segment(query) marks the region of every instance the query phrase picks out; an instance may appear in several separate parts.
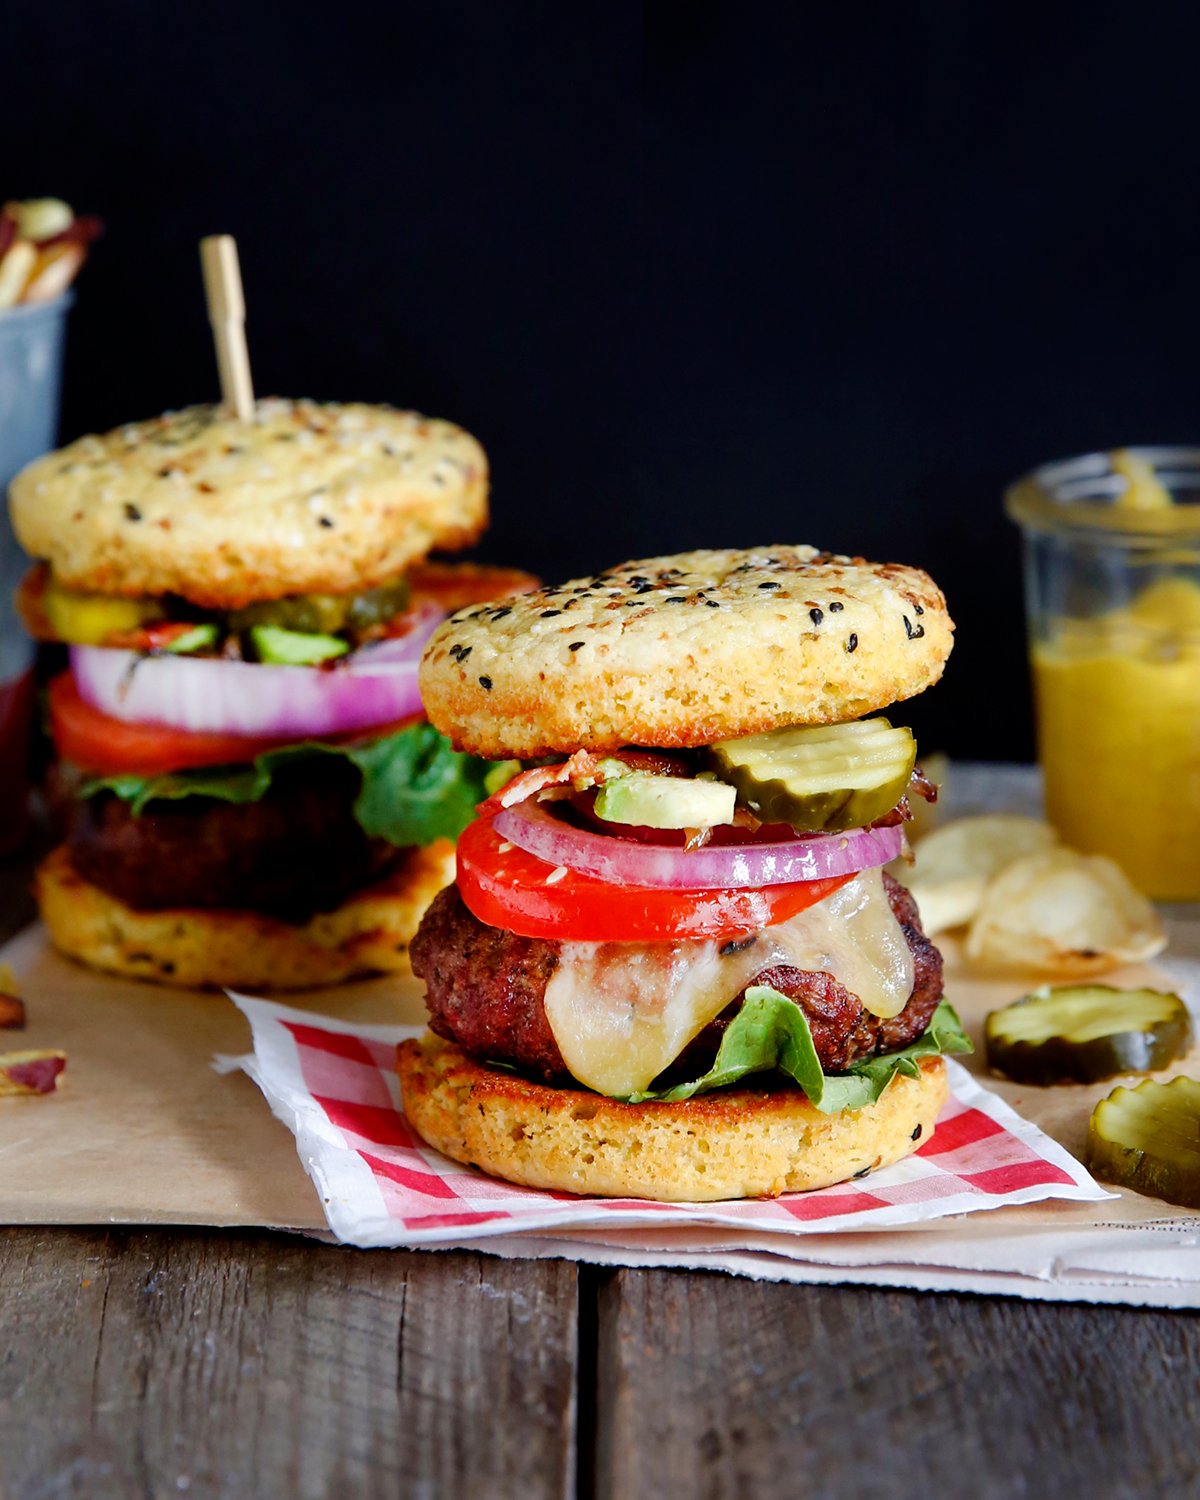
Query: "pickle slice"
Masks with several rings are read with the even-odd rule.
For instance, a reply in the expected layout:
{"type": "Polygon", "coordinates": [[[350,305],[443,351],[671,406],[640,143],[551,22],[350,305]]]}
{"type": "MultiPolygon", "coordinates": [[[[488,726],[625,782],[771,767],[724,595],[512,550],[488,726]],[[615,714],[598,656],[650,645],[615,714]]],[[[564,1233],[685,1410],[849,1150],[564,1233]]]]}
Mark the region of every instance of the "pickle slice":
{"type": "Polygon", "coordinates": [[[1200,1208],[1200,1082],[1182,1075],[1165,1084],[1147,1079],[1133,1089],[1118,1087],[1097,1105],[1090,1116],[1087,1146],[1087,1167],[1099,1179],[1188,1208],[1200,1208]]]}
{"type": "Polygon", "coordinates": [[[407,604],[409,589],[407,577],[401,577],[379,587],[352,595],[315,594],[290,596],[275,600],[258,602],[232,612],[228,618],[229,628],[237,634],[257,626],[270,626],[309,634],[335,634],[344,631],[360,631],[382,623],[401,611],[407,604]]]}
{"type": "Polygon", "coordinates": [[[1189,1011],[1178,995],[1147,989],[1122,989],[1101,985],[1045,987],[987,1016],[984,1029],[988,1066],[1018,1082],[1045,1086],[1062,1082],[1096,1082],[1124,1072],[1151,1072],[1165,1067],[1187,1053],[1193,1039],[1189,1011]]]}
{"type": "Polygon", "coordinates": [[[791,726],[763,734],[719,742],[712,747],[712,763],[720,778],[736,787],[739,801],[763,821],[787,823],[798,831],[839,831],[868,824],[888,813],[904,795],[916,761],[916,744],[908,728],[892,726],[885,717],[824,726],[791,726]]]}

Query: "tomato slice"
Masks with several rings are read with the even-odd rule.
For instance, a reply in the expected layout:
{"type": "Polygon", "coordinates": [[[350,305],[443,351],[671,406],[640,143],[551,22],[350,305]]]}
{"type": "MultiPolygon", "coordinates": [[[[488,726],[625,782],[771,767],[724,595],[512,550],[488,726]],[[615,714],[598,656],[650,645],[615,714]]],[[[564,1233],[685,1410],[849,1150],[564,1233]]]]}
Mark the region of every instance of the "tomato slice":
{"type": "Polygon", "coordinates": [[[84,702],[69,671],[53,679],[48,690],[51,736],[60,755],[80,768],[102,774],[131,774],[154,775],[193,767],[250,762],[261,751],[279,746],[279,740],[264,740],[233,735],[191,732],[158,725],[123,722],[84,702]]]}
{"type": "MultiPolygon", "coordinates": [[[[296,742],[294,738],[266,738],[188,731],[160,725],[126,722],[106,714],[84,702],[69,671],[52,679],[48,692],[51,733],[59,755],[84,770],[101,775],[128,774],[150,776],[206,766],[246,764],[265,751],[296,742]]],[[[329,736],[325,743],[347,743],[384,737],[418,721],[414,718],[342,736],[329,736]]]]}
{"type": "Polygon", "coordinates": [[[590,942],[646,942],[735,937],[784,921],[827,897],[853,877],[847,876],[751,889],[689,891],[619,885],[580,872],[558,868],[500,839],[489,815],[484,813],[460,837],[457,848],[457,883],[465,905],[483,923],[527,937],[590,942]]]}

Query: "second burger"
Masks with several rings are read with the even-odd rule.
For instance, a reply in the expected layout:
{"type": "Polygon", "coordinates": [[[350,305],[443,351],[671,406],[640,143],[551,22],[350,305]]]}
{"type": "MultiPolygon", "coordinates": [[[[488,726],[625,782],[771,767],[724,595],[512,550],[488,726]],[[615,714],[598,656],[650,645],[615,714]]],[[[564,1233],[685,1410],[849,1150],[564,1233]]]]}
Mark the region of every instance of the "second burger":
{"type": "Polygon", "coordinates": [[[196,407],[79,440],[31,465],[12,483],[10,501],[15,534],[37,563],[20,592],[23,617],[36,638],[68,644],[71,666],[49,686],[49,723],[58,757],[56,783],[67,836],[37,873],[39,908],[59,949],[98,968],[176,985],[296,988],[402,967],[421,912],[452,866],[451,843],[487,791],[488,763],[457,752],[423,718],[415,675],[422,648],[447,611],[479,594],[528,585],[525,576],[426,565],[428,551],[467,546],[487,524],[487,464],[476,439],[448,422],[381,407],[266,399],[246,423],[215,407],[196,407]]]}

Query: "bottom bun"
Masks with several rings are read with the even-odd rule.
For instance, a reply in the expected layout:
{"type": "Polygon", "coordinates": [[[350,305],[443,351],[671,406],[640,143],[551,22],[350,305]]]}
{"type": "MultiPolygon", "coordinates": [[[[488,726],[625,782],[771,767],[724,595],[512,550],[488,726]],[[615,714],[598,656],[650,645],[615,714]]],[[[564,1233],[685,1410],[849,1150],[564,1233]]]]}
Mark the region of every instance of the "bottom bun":
{"type": "Polygon", "coordinates": [[[401,1044],[397,1064],[406,1116],[424,1140],[448,1157],[517,1184],[582,1194],[692,1202],[771,1196],[827,1186],[903,1159],[931,1134],[949,1088],[941,1057],[922,1059],[919,1078],[898,1075],[877,1102],[859,1111],[824,1115],[797,1089],[723,1089],[682,1102],[624,1103],[580,1089],[551,1088],[475,1062],[454,1045],[428,1033],[420,1040],[401,1044]]]}
{"type": "Polygon", "coordinates": [[[54,850],[37,870],[35,889],[41,914],[57,949],[99,970],[183,988],[300,989],[335,984],[357,976],[408,969],[408,945],[430,900],[454,878],[454,848],[448,841],[439,841],[425,849],[414,849],[387,878],[366,887],[331,911],[298,925],[246,910],[189,908],[152,911],[135,910],[82,878],[74,868],[64,845],[54,850]]]}

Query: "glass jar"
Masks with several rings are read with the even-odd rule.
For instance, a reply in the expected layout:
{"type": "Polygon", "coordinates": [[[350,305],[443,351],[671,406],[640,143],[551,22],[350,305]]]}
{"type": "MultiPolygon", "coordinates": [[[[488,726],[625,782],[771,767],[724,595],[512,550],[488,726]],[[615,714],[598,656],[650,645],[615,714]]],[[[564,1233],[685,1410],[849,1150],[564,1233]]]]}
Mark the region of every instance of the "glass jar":
{"type": "Polygon", "coordinates": [[[27,766],[33,702],[33,644],[23,630],[12,604],[13,592],[30,563],[13,539],[5,499],[8,484],[22,467],[54,446],[58,424],[63,351],[67,313],[74,299],[70,292],[51,301],[17,306],[0,311],[0,856],[20,845],[27,829],[28,809],[27,766]]]}
{"type": "Polygon", "coordinates": [[[1139,888],[1159,900],[1200,900],[1200,448],[1161,447],[1092,454],[1040,468],[1013,485],[1006,493],[1006,513],[1022,527],[1026,607],[1037,726],[1047,816],[1070,846],[1114,858],[1139,888]]]}

